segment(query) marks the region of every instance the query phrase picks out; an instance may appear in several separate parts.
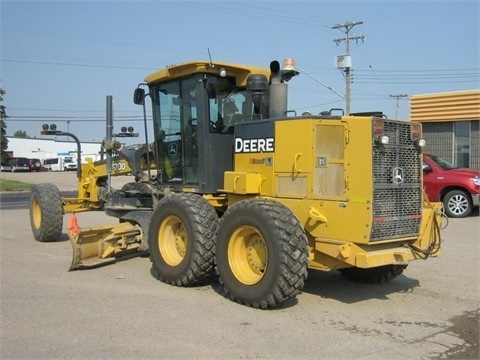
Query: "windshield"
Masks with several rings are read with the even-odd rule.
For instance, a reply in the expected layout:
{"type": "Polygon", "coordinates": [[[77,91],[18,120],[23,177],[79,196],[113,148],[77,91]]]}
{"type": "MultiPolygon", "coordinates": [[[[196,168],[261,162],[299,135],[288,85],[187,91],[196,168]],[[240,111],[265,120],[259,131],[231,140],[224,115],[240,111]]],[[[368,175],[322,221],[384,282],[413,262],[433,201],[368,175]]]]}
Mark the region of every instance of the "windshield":
{"type": "Polygon", "coordinates": [[[244,89],[237,88],[234,77],[221,77],[210,74],[194,74],[190,76],[165,82],[154,87],[153,105],[154,119],[154,128],[156,140],[156,147],[155,156],[160,173],[162,183],[173,183],[198,184],[198,161],[199,151],[196,137],[207,134],[224,135],[233,134],[233,125],[252,117],[253,107],[250,94],[244,89]],[[196,134],[200,130],[200,135],[196,134]]]}
{"type": "Polygon", "coordinates": [[[207,111],[209,118],[202,120],[210,125],[210,132],[222,134],[233,133],[233,125],[252,118],[253,106],[250,93],[236,87],[234,78],[223,78],[208,74],[197,74],[192,76],[162,84],[161,88],[157,88],[155,97],[157,105],[154,110],[156,112],[154,125],[157,136],[162,138],[167,137],[169,141],[179,140],[186,127],[197,127],[197,91],[196,87],[199,82],[203,83],[208,95],[207,111]]]}
{"type": "Polygon", "coordinates": [[[448,170],[455,169],[456,167],[445,160],[437,156],[433,155],[429,155],[429,157],[433,162],[444,170],[448,170]]]}

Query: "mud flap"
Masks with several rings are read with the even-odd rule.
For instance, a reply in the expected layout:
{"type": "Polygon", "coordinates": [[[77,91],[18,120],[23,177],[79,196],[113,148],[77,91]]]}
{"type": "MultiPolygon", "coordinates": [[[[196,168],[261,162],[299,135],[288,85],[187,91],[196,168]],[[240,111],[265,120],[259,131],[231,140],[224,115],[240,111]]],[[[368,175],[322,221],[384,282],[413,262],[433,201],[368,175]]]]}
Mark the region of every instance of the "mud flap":
{"type": "Polygon", "coordinates": [[[114,262],[120,257],[128,255],[141,255],[144,253],[139,250],[142,239],[142,232],[140,226],[127,222],[123,222],[118,224],[99,226],[86,229],[75,228],[76,231],[70,231],[69,236],[73,251],[72,262],[69,271],[101,266],[114,262]]]}

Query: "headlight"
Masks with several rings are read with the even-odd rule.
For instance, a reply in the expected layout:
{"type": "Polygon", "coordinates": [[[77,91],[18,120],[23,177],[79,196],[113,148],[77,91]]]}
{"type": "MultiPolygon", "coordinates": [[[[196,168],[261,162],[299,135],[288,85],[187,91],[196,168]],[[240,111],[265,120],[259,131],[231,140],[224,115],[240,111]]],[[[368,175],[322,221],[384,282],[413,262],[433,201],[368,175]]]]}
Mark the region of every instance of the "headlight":
{"type": "Polygon", "coordinates": [[[378,144],[385,145],[389,144],[389,137],[386,135],[382,135],[377,137],[376,138],[375,140],[378,144]]]}
{"type": "Polygon", "coordinates": [[[419,148],[424,148],[426,144],[426,143],[425,139],[421,138],[415,141],[416,146],[421,147],[419,148]]]}
{"type": "Polygon", "coordinates": [[[480,186],[480,176],[476,176],[470,179],[472,180],[472,181],[475,185],[480,186]]]}

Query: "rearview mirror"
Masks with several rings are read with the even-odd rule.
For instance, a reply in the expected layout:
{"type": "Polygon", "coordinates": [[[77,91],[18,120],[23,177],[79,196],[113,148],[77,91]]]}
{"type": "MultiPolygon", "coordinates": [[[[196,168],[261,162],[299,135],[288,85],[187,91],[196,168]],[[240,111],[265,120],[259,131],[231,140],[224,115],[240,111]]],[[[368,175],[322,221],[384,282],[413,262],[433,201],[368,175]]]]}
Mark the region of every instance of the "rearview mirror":
{"type": "Polygon", "coordinates": [[[135,104],[139,105],[143,105],[144,103],[145,94],[145,90],[141,88],[136,88],[134,92],[133,100],[135,104]]]}
{"type": "Polygon", "coordinates": [[[427,164],[423,163],[423,171],[424,173],[428,173],[433,171],[431,167],[427,164]]]}

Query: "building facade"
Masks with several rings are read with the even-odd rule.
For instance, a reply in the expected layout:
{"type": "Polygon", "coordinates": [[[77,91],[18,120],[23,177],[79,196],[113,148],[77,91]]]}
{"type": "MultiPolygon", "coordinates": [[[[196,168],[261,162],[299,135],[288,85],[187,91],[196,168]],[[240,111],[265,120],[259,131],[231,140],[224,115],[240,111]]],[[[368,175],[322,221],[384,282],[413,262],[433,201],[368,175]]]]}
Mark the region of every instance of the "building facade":
{"type": "Polygon", "coordinates": [[[479,134],[480,112],[480,89],[475,90],[419,95],[412,96],[410,100],[410,121],[422,123],[424,137],[427,143],[425,150],[441,157],[456,166],[476,169],[480,169],[480,138],[479,134]]]}
{"type": "MultiPolygon", "coordinates": [[[[58,156],[70,155],[76,159],[77,155],[77,145],[75,141],[60,141],[56,139],[23,138],[6,136],[8,140],[8,146],[7,153],[11,154],[11,157],[16,157],[37,158],[41,160],[58,156]]],[[[82,160],[86,157],[90,157],[98,160],[101,149],[101,143],[97,142],[81,142],[81,154],[82,160]]]]}

